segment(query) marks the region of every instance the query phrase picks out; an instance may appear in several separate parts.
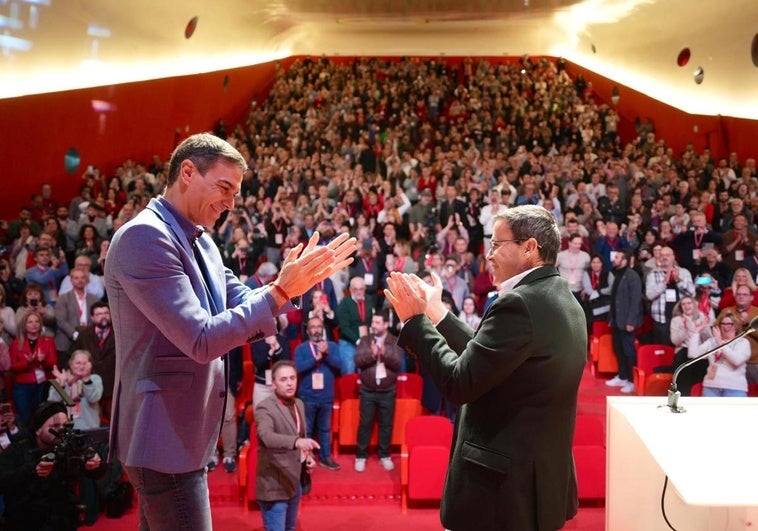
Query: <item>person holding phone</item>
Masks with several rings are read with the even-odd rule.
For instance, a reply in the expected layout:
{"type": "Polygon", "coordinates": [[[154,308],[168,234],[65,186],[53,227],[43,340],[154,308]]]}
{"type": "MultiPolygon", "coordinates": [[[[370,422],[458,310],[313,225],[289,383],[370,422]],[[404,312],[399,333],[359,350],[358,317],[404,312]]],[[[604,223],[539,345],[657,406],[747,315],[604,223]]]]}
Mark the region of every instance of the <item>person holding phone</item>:
{"type": "Polygon", "coordinates": [[[296,347],[294,358],[299,380],[299,395],[305,406],[307,425],[307,437],[313,437],[317,430],[319,443],[321,447],[319,465],[330,470],[340,470],[340,466],[331,456],[331,436],[332,410],[334,399],[334,384],[341,365],[338,345],[326,337],[323,322],[319,317],[311,317],[307,322],[307,340],[296,347]]]}

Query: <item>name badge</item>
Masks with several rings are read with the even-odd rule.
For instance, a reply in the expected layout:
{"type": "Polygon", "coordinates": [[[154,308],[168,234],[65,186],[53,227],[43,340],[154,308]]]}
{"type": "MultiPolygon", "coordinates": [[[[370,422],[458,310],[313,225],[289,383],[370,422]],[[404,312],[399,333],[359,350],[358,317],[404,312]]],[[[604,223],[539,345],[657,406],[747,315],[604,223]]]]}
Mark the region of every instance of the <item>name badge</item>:
{"type": "Polygon", "coordinates": [[[373,286],[374,284],[374,275],[371,273],[367,273],[365,274],[364,275],[364,280],[366,285],[369,286],[373,286]]]}
{"type": "Polygon", "coordinates": [[[0,433],[0,448],[5,449],[9,446],[10,446],[11,442],[7,434],[6,433],[2,433],[1,435],[0,433]]]}
{"type": "Polygon", "coordinates": [[[384,362],[379,361],[381,362],[377,362],[375,378],[379,380],[383,379],[387,377],[387,373],[386,368],[384,362]]]}
{"type": "Polygon", "coordinates": [[[272,385],[272,370],[268,368],[265,372],[265,385],[270,386],[272,385]]]}
{"type": "Polygon", "coordinates": [[[42,383],[46,381],[46,376],[44,370],[37,368],[34,372],[37,383],[42,383]]]}
{"type": "Polygon", "coordinates": [[[275,233],[275,242],[277,245],[281,245],[283,242],[283,237],[281,233],[277,233],[276,235],[275,233]]]}
{"type": "Polygon", "coordinates": [[[312,375],[312,390],[324,390],[324,374],[320,372],[314,372],[312,375]]]}
{"type": "Polygon", "coordinates": [[[674,289],[668,288],[670,289],[666,289],[665,296],[666,303],[667,302],[676,302],[677,299],[676,294],[676,290],[674,289]]]}
{"type": "Polygon", "coordinates": [[[693,259],[696,261],[700,259],[701,253],[700,249],[694,249],[692,255],[693,253],[693,259]]]}
{"type": "Polygon", "coordinates": [[[744,261],[744,250],[740,249],[736,250],[735,251],[735,260],[738,261],[744,261]]]}

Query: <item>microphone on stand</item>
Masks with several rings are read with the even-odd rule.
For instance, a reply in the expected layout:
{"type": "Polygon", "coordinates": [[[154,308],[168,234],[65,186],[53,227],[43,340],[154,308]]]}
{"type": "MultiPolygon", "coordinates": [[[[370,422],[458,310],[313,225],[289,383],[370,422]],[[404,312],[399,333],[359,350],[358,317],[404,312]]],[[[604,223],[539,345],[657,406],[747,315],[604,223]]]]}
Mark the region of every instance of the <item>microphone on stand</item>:
{"type": "Polygon", "coordinates": [[[677,388],[677,378],[682,370],[716,352],[736,341],[750,334],[758,329],[758,316],[751,320],[744,331],[725,343],[714,348],[695,358],[689,360],[677,368],[673,375],[671,383],[668,392],[667,406],[673,413],[681,413],[686,411],[684,408],[678,405],[678,400],[681,395],[677,388]]]}

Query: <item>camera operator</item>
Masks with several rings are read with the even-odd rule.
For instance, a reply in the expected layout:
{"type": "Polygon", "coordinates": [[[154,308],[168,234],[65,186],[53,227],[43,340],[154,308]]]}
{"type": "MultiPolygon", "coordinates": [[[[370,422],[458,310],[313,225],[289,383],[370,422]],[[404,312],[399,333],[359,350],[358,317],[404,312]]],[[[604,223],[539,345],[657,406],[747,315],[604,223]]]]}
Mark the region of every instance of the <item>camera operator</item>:
{"type": "Polygon", "coordinates": [[[34,413],[28,438],[14,442],[0,454],[0,490],[5,502],[5,525],[7,530],[45,530],[56,531],[76,529],[79,519],[79,510],[74,488],[77,475],[82,472],[94,478],[104,471],[104,465],[99,455],[88,450],[78,456],[66,445],[68,434],[66,408],[63,403],[46,401],[40,404],[34,413]],[[72,470],[72,462],[77,465],[77,470],[72,470]]]}

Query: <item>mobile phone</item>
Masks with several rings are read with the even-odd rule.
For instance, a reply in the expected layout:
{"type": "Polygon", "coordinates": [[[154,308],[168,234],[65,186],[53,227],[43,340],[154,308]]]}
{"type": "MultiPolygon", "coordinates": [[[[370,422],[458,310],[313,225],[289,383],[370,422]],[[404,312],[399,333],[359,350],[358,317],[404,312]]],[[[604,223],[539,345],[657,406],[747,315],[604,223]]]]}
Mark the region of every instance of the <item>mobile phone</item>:
{"type": "Polygon", "coordinates": [[[328,305],[328,297],[326,294],[322,294],[321,297],[321,304],[324,306],[328,305]]]}
{"type": "Polygon", "coordinates": [[[12,408],[11,404],[6,402],[7,403],[4,403],[0,404],[0,416],[4,416],[10,414],[12,414],[12,408]]]}

